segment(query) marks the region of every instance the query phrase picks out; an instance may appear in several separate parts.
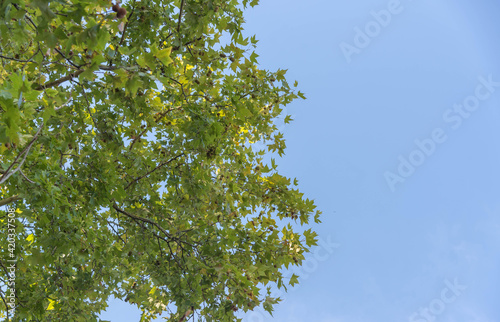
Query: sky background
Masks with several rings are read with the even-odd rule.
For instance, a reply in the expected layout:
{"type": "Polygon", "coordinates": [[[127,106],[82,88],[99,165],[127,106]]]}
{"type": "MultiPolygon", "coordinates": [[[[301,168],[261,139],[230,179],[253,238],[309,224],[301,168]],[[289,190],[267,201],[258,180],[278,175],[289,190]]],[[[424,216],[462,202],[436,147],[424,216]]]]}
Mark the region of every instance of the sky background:
{"type": "MultiPolygon", "coordinates": [[[[286,155],[278,161],[282,174],[298,178],[301,190],[323,211],[322,224],[313,226],[320,236],[320,245],[307,255],[303,268],[293,271],[301,276],[299,285],[282,295],[283,302],[276,307],[273,317],[261,310],[241,315],[245,322],[278,321],[361,322],[422,322],[431,321],[500,322],[500,197],[500,60],[500,2],[484,0],[318,1],[274,0],[264,2],[246,12],[245,36],[255,35],[259,41],[257,51],[261,67],[272,70],[288,69],[287,77],[290,82],[298,80],[300,89],[309,99],[296,101],[285,109],[296,121],[280,128],[284,131],[287,144],[286,155]],[[453,110],[455,104],[472,103],[479,85],[481,96],[489,94],[473,112],[463,112],[462,116],[453,110]],[[355,46],[357,31],[368,27],[371,37],[351,54],[345,54],[340,46],[355,46]],[[390,8],[395,13],[378,29],[373,13],[390,8]],[[400,165],[411,157],[419,164],[411,171],[400,165]],[[481,79],[490,80],[490,93],[481,83],[481,79]],[[427,142],[428,155],[416,143],[427,142]],[[386,178],[400,176],[400,181],[390,184],[386,178]],[[439,134],[431,150],[433,134],[439,134]]],[[[100,317],[116,322],[139,322],[139,312],[125,303],[111,301],[109,310],[100,317]]]]}

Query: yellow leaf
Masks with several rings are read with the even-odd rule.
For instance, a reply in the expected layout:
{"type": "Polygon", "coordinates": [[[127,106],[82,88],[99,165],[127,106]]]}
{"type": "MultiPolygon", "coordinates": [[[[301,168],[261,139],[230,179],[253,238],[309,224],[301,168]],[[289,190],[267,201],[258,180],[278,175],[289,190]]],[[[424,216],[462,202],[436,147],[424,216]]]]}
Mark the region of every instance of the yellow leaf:
{"type": "Polygon", "coordinates": [[[30,246],[33,242],[34,240],[34,235],[32,234],[30,234],[26,239],[29,243],[30,246]]]}
{"type": "Polygon", "coordinates": [[[22,212],[18,207],[15,212],[19,214],[23,213],[22,212]]]}
{"type": "Polygon", "coordinates": [[[151,289],[151,291],[147,294],[153,295],[155,292],[157,288],[156,286],[151,289]]]}
{"type": "Polygon", "coordinates": [[[49,300],[49,304],[46,310],[54,310],[54,305],[56,302],[50,299],[49,300]]]}
{"type": "Polygon", "coordinates": [[[115,50],[114,46],[113,45],[109,45],[109,47],[111,50],[115,50]]]}
{"type": "Polygon", "coordinates": [[[178,79],[179,83],[181,83],[183,85],[188,84],[188,82],[187,78],[183,75],[181,77],[180,75],[179,81],[178,79]]]}

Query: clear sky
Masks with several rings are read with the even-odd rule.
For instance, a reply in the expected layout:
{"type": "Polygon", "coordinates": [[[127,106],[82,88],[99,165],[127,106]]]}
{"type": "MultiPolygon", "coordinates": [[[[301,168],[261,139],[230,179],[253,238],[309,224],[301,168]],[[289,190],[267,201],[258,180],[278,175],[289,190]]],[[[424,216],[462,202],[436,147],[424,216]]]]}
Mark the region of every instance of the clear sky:
{"type": "MultiPolygon", "coordinates": [[[[262,67],[269,69],[285,68],[290,81],[296,80],[308,99],[294,102],[286,110],[296,120],[283,128],[287,142],[286,156],[278,160],[282,173],[299,179],[300,187],[323,210],[322,224],[314,227],[320,235],[321,245],[306,257],[305,267],[297,270],[301,283],[285,294],[273,317],[259,311],[240,316],[247,322],[276,321],[361,322],[441,322],[500,322],[500,169],[500,33],[500,2],[489,0],[464,1],[394,0],[319,1],[272,0],[246,12],[246,36],[256,35],[259,40],[257,51],[262,67]]],[[[102,317],[115,322],[139,322],[139,313],[125,304],[114,301],[102,317]]]]}

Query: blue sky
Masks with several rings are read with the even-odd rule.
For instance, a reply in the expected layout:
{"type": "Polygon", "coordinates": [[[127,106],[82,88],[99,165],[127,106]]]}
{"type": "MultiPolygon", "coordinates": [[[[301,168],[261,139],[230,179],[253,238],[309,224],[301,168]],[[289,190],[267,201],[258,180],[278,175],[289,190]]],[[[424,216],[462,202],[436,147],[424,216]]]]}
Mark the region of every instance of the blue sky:
{"type": "MultiPolygon", "coordinates": [[[[282,127],[287,141],[286,155],[278,161],[283,174],[299,179],[300,187],[323,211],[323,223],[314,227],[320,235],[321,245],[307,256],[304,268],[299,269],[300,284],[286,294],[272,317],[260,311],[242,315],[243,321],[398,322],[415,321],[500,322],[500,251],[500,138],[500,23],[498,19],[500,3],[484,0],[468,1],[394,0],[320,1],[273,0],[264,2],[246,13],[246,36],[257,35],[259,63],[266,69],[288,68],[287,79],[299,81],[299,89],[307,94],[308,100],[294,102],[286,110],[296,121],[282,127]]],[[[123,322],[139,321],[139,313],[125,304],[114,301],[102,318],[123,322]]]]}

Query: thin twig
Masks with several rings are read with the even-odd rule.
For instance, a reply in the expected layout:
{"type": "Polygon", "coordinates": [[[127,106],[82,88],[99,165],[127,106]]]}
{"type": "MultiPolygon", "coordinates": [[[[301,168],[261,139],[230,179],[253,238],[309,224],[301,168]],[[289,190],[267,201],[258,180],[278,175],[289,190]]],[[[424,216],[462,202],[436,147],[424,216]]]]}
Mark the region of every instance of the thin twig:
{"type": "Polygon", "coordinates": [[[10,57],[4,56],[5,55],[0,55],[0,58],[7,59],[7,60],[11,60],[19,62],[25,62],[23,63],[30,62],[32,61],[30,60],[23,60],[10,57]]]}
{"type": "Polygon", "coordinates": [[[126,191],[133,183],[137,182],[147,176],[165,165],[166,165],[183,155],[185,154],[183,153],[180,154],[174,157],[169,160],[158,165],[157,167],[143,175],[143,176],[138,177],[129,183],[125,188],[126,191]]]}
{"type": "Polygon", "coordinates": [[[39,135],[42,128],[44,124],[43,125],[43,121],[37,132],[31,141],[15,159],[14,161],[0,178],[0,185],[4,182],[11,176],[19,170],[25,161],[30,149],[39,135]],[[14,171],[10,171],[18,161],[18,160],[23,154],[24,156],[22,160],[14,171]]]}
{"type": "Polygon", "coordinates": [[[0,295],[2,299],[2,301],[3,301],[6,308],[5,307],[6,315],[6,321],[9,321],[10,320],[9,313],[9,307],[3,295],[3,293],[4,292],[0,291],[0,295]]]}
{"type": "Polygon", "coordinates": [[[70,96],[68,100],[62,105],[58,107],[55,107],[54,110],[58,110],[68,105],[68,104],[72,99],[71,94],[73,93],[71,92],[70,91],[70,96]]]}
{"type": "Polygon", "coordinates": [[[148,127],[146,125],[146,127],[138,136],[134,138],[132,143],[131,144],[129,148],[129,150],[130,152],[136,142],[140,139],[142,135],[148,131],[148,127]]]}
{"type": "Polygon", "coordinates": [[[28,178],[27,177],[23,172],[21,168],[20,170],[19,170],[22,176],[29,182],[34,184],[35,182],[33,181],[28,178]]]}
{"type": "Polygon", "coordinates": [[[114,209],[123,214],[133,219],[147,223],[148,223],[154,226],[160,230],[164,235],[170,238],[171,238],[170,234],[166,231],[157,223],[152,220],[134,215],[127,212],[121,209],[115,204],[113,206],[114,209]]]}
{"type": "Polygon", "coordinates": [[[184,0],[181,1],[181,2],[179,15],[177,28],[177,32],[181,31],[180,30],[181,18],[183,13],[184,1],[184,0]]]}
{"type": "Polygon", "coordinates": [[[57,52],[70,64],[74,67],[78,69],[79,69],[82,67],[75,64],[61,52],[58,48],[54,48],[56,51],[57,52]]]}

